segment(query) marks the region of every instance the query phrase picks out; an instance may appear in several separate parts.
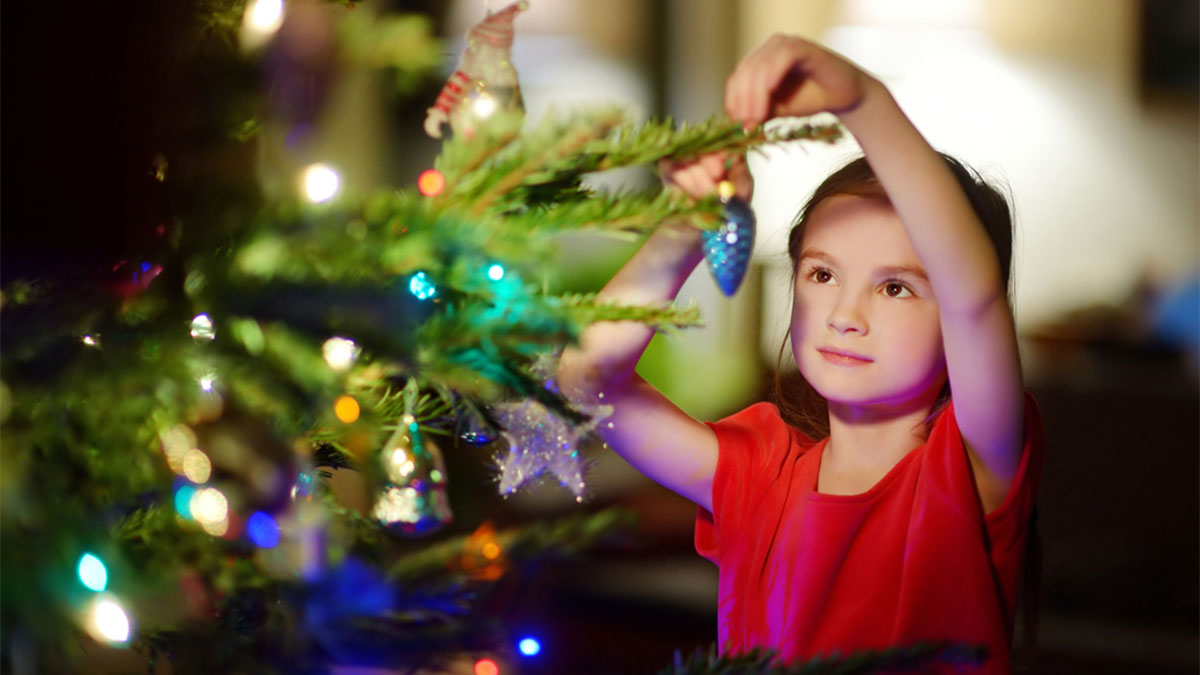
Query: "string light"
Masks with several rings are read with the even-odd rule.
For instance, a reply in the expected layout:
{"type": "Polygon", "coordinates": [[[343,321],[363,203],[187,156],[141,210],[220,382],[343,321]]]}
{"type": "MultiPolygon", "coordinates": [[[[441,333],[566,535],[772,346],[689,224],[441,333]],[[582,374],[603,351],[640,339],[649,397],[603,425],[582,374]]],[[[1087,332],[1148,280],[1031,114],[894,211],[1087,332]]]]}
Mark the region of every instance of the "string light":
{"type": "Polygon", "coordinates": [[[354,422],[360,417],[360,407],[357,401],[351,396],[347,395],[339,396],[335,401],[334,406],[335,416],[344,423],[349,424],[354,422]]]}
{"type": "Polygon", "coordinates": [[[318,163],[310,165],[304,170],[302,178],[304,193],[308,200],[314,203],[324,202],[336,195],[340,187],[340,176],[336,171],[327,165],[318,163]]]}
{"type": "Polygon", "coordinates": [[[340,337],[334,337],[325,341],[322,346],[323,358],[332,369],[339,371],[348,369],[357,357],[360,350],[353,340],[340,337]]]}
{"type": "Polygon", "coordinates": [[[101,592],[107,587],[107,571],[102,561],[97,557],[92,554],[88,553],[82,556],[78,565],[78,575],[82,583],[92,591],[101,592]]]}
{"type": "Polygon", "coordinates": [[[540,641],[533,637],[525,637],[518,642],[518,649],[523,655],[528,657],[535,656],[540,653],[541,649],[540,641]]]}
{"type": "Polygon", "coordinates": [[[191,448],[184,456],[182,463],[184,476],[194,483],[201,484],[207,482],[211,474],[211,462],[206,454],[201,450],[197,448],[191,448]]]}
{"type": "Polygon", "coordinates": [[[242,46],[247,49],[254,49],[265,43],[281,26],[283,21],[284,9],[282,0],[255,0],[247,4],[243,19],[241,39],[242,46]]]}
{"type": "Polygon", "coordinates": [[[252,541],[261,548],[273,548],[279,543],[279,529],[274,519],[268,514],[260,510],[251,515],[247,523],[246,531],[252,541]]]}
{"type": "Polygon", "coordinates": [[[418,177],[417,184],[419,192],[423,195],[429,197],[437,196],[442,193],[446,185],[446,180],[443,174],[439,171],[435,169],[429,169],[422,172],[418,177]]]}
{"type": "Polygon", "coordinates": [[[114,643],[124,643],[128,641],[130,634],[130,622],[127,614],[120,604],[110,597],[96,597],[92,607],[87,628],[90,634],[99,641],[114,643]]]}
{"type": "Polygon", "coordinates": [[[215,380],[215,376],[211,374],[208,374],[201,377],[198,381],[201,389],[206,392],[212,392],[215,380]]]}
{"type": "Polygon", "coordinates": [[[493,660],[486,658],[477,660],[474,666],[474,675],[499,675],[500,670],[497,664],[493,660]]]}
{"type": "Polygon", "coordinates": [[[181,487],[175,492],[174,504],[177,512],[183,517],[190,520],[193,519],[190,504],[197,491],[194,487],[187,485],[181,487]]]}
{"type": "Polygon", "coordinates": [[[215,340],[215,330],[214,325],[210,317],[206,313],[201,313],[194,317],[190,326],[190,335],[198,341],[203,340],[215,340]]]}
{"type": "Polygon", "coordinates": [[[205,531],[214,536],[223,536],[229,528],[228,511],[228,501],[222,492],[212,487],[197,490],[189,502],[189,508],[192,515],[205,531]]]}
{"type": "Polygon", "coordinates": [[[81,339],[83,344],[90,347],[99,348],[100,344],[98,337],[91,334],[85,334],[81,339]]]}
{"type": "Polygon", "coordinates": [[[437,290],[424,271],[418,271],[410,278],[409,285],[409,289],[412,294],[420,300],[425,300],[431,298],[436,294],[437,290]]]}
{"type": "Polygon", "coordinates": [[[494,281],[500,281],[505,276],[505,269],[499,264],[493,264],[488,268],[487,273],[488,278],[494,281]]]}

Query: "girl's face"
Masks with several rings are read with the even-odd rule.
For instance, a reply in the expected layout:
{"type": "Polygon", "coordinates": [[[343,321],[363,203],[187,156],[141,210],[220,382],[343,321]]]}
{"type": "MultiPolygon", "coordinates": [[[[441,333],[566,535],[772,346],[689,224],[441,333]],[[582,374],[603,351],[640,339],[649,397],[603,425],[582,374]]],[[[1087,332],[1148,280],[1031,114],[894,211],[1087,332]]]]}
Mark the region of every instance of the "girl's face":
{"type": "Polygon", "coordinates": [[[832,404],[856,406],[903,406],[933,403],[946,378],[938,308],[921,263],[895,210],[883,201],[839,194],[821,203],[812,214],[803,238],[794,286],[792,325],[793,354],[804,378],[832,404]]]}

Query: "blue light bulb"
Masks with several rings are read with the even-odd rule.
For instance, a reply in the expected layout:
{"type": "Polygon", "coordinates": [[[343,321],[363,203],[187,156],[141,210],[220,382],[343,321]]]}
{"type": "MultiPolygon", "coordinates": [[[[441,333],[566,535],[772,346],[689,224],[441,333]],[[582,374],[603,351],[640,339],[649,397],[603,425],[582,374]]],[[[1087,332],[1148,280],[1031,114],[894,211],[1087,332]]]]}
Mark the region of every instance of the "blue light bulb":
{"type": "Polygon", "coordinates": [[[519,641],[518,646],[520,652],[525,656],[534,656],[541,652],[541,647],[540,642],[535,638],[531,637],[526,637],[519,641]]]}
{"type": "Polygon", "coordinates": [[[78,575],[82,583],[91,590],[98,592],[103,591],[107,585],[107,571],[102,561],[97,557],[89,553],[82,556],[78,565],[78,575]]]}

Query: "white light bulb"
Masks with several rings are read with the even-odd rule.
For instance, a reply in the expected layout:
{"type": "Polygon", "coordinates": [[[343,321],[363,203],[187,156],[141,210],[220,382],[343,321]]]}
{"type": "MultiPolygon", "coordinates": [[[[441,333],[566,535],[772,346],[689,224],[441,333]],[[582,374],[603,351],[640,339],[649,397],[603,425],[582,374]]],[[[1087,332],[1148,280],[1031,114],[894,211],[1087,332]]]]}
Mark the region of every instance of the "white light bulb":
{"type": "Polygon", "coordinates": [[[329,200],[338,192],[340,185],[340,178],[337,172],[325,164],[313,164],[305,169],[303,175],[303,187],[306,198],[311,202],[318,203],[329,200]]]}

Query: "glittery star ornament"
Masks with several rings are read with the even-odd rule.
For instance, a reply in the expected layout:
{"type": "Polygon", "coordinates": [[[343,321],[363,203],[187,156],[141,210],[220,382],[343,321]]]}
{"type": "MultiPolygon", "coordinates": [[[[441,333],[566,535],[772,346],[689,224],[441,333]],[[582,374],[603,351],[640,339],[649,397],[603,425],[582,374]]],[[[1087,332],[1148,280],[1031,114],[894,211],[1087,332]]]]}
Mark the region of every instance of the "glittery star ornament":
{"type": "Polygon", "coordinates": [[[516,71],[511,62],[511,50],[514,34],[513,22],[516,15],[528,7],[527,0],[521,0],[490,14],[468,31],[466,48],[455,71],[447,81],[434,105],[428,109],[424,127],[427,134],[434,138],[442,138],[442,125],[448,122],[453,132],[469,138],[482,125],[499,110],[523,111],[523,104],[516,71]]]}
{"type": "Polygon", "coordinates": [[[719,287],[726,296],[732,297],[744,279],[752,252],[755,233],[755,216],[747,204],[733,195],[733,184],[725,180],[718,188],[724,207],[724,222],[718,229],[702,233],[704,254],[710,270],[719,287]]]}

